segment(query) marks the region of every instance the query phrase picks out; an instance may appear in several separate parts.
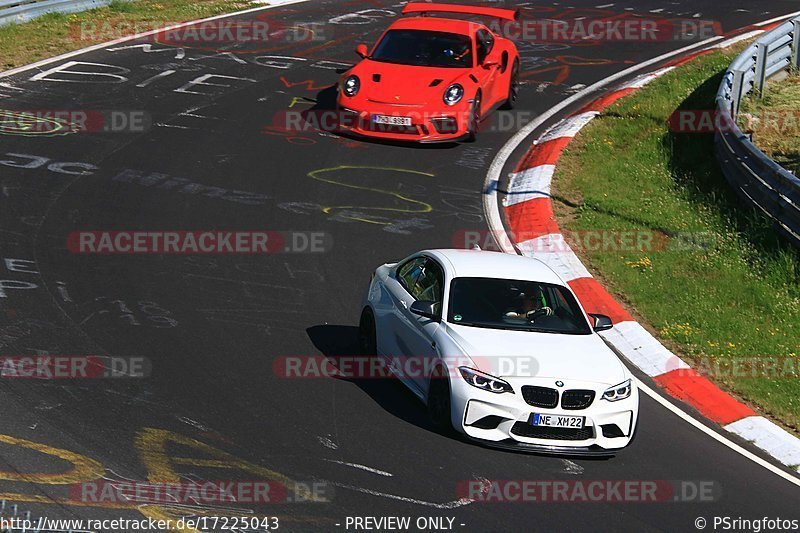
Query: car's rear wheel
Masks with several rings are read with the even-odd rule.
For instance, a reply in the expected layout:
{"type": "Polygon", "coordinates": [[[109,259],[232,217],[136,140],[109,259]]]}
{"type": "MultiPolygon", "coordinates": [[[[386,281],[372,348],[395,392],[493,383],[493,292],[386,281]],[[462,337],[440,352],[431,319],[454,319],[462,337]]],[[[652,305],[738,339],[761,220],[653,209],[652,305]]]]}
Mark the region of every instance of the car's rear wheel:
{"type": "Polygon", "coordinates": [[[451,414],[451,398],[449,382],[445,372],[438,366],[431,377],[430,387],[427,404],[429,416],[435,427],[444,434],[452,434],[454,430],[452,425],[451,414]]]}
{"type": "Polygon", "coordinates": [[[479,91],[475,97],[471,107],[467,135],[467,142],[474,142],[476,139],[481,116],[480,112],[481,102],[481,94],[479,91]]]}
{"type": "Polygon", "coordinates": [[[516,105],[518,99],[519,89],[519,60],[515,59],[510,75],[510,79],[509,90],[507,99],[504,103],[503,107],[508,110],[513,109],[516,105]]]}
{"type": "Polygon", "coordinates": [[[362,312],[359,327],[359,347],[362,355],[367,356],[373,356],[377,355],[377,351],[376,330],[374,316],[372,312],[369,308],[365,308],[362,312]]]}

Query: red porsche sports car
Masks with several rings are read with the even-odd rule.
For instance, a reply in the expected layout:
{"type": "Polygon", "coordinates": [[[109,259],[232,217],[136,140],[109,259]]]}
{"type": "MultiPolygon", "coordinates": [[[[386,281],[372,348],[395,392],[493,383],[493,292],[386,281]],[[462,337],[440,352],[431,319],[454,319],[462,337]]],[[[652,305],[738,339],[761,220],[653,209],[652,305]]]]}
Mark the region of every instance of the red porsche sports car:
{"type": "Polygon", "coordinates": [[[513,21],[518,20],[518,11],[514,10],[431,3],[407,3],[401,13],[417,15],[399,19],[386,30],[371,51],[363,44],[358,45],[355,52],[364,59],[342,75],[338,88],[337,103],[340,129],[352,133],[377,138],[423,142],[474,140],[480,120],[499,106],[513,107],[517,98],[519,83],[519,54],[513,42],[495,33],[485,25],[468,20],[430,16],[435,13],[446,13],[481,16],[513,21]]]}

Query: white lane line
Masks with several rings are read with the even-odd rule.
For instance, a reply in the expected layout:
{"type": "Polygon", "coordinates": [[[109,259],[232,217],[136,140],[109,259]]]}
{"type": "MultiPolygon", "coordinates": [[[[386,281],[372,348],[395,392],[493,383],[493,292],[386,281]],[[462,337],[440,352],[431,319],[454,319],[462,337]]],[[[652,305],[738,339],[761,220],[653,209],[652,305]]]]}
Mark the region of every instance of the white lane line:
{"type": "Polygon", "coordinates": [[[440,503],[429,502],[412,498],[385,493],[352,485],[343,484],[335,482],[326,482],[332,485],[340,488],[357,491],[362,493],[385,498],[440,509],[453,509],[465,506],[474,502],[474,500],[468,498],[464,498],[448,502],[440,503]]]}
{"type": "Polygon", "coordinates": [[[779,16],[769,20],[754,24],[754,26],[762,27],[763,26],[786,19],[796,17],[794,16],[800,15],[800,10],[786,15],[779,16]]]}
{"type": "Polygon", "coordinates": [[[793,484],[800,487],[800,478],[789,473],[765,460],[701,423],[667,400],[640,380],[635,378],[638,388],[664,407],[679,417],[686,422],[720,443],[793,484]]]}
{"type": "Polygon", "coordinates": [[[371,467],[364,465],[360,464],[328,459],[323,459],[327,462],[333,463],[358,469],[370,472],[379,475],[386,477],[393,477],[392,473],[371,467]]]}

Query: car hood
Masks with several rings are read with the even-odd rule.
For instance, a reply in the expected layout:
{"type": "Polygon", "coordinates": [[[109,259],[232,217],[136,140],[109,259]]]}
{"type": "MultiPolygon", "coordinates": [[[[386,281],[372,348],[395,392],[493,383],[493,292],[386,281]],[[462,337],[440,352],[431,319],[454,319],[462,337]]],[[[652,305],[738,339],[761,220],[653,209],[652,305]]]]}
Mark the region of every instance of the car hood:
{"type": "Polygon", "coordinates": [[[444,327],[452,340],[474,361],[479,370],[500,377],[529,377],[584,381],[612,386],[627,379],[628,374],[622,363],[598,335],[565,335],[461,326],[445,323],[444,327]]]}
{"type": "Polygon", "coordinates": [[[469,85],[475,85],[468,76],[472,69],[426,67],[403,65],[368,60],[364,60],[349,71],[346,75],[355,74],[360,78],[362,95],[371,101],[397,105],[411,105],[444,104],[442,98],[447,86],[460,81],[469,95],[469,85]]]}

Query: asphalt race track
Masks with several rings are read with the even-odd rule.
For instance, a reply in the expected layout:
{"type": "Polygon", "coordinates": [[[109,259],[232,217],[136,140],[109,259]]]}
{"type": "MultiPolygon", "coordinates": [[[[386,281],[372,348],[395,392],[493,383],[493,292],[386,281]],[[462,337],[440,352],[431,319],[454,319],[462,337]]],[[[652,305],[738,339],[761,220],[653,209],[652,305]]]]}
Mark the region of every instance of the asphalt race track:
{"type": "MultiPolygon", "coordinates": [[[[344,531],[346,516],[454,517],[453,528],[472,531],[625,530],[695,531],[695,517],[798,518],[798,488],[705,435],[644,395],[637,438],[630,448],[611,460],[578,460],[495,451],[440,435],[431,428],[422,404],[395,382],[336,379],[282,379],[273,370],[282,356],[354,355],[361,298],[373,268],[427,247],[452,247],[464,230],[486,230],[480,192],[494,154],[516,131],[487,127],[476,143],[418,147],[358,141],[319,131],[287,132],[279,124],[287,110],[317,112],[331,109],[338,73],[355,61],[354,44],[373,41],[399,9],[392,1],[309,1],[236,16],[298,25],[316,23],[320,38],[252,47],[234,44],[222,49],[131,40],[0,79],[0,105],[6,109],[72,109],[146,111],[152,124],[145,132],[28,134],[6,130],[0,137],[0,288],[0,354],[146,356],[153,368],[147,379],[46,380],[0,379],[3,427],[0,431],[0,497],[39,517],[181,516],[200,512],[190,507],[91,504],[71,500],[69,485],[97,478],[163,481],[210,479],[263,479],[325,482],[329,501],[233,506],[241,511],[280,517],[282,531],[344,531]],[[66,236],[80,230],[263,230],[325,233],[325,252],[258,255],[88,255],[69,252],[66,236]],[[719,490],[716,501],[697,503],[494,504],[459,500],[458,483],[479,480],[707,480],[719,490]]],[[[580,89],[630,66],[691,43],[672,41],[656,43],[524,43],[519,127],[580,89]]],[[[625,0],[602,10],[718,20],[726,32],[797,10],[796,1],[703,0],[663,2],[625,0]]],[[[567,6],[523,4],[525,16],[579,16],[603,2],[578,0],[567,6]]]]}

